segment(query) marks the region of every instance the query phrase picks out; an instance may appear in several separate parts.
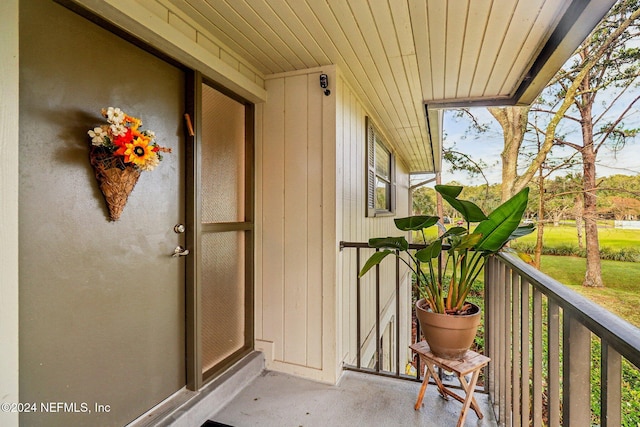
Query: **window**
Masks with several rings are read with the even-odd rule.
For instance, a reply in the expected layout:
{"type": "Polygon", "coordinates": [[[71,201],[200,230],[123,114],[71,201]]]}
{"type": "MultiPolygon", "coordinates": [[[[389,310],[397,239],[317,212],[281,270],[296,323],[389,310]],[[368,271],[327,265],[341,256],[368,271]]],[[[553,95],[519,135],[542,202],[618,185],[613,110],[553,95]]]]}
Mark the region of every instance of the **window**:
{"type": "Polygon", "coordinates": [[[367,138],[367,216],[372,216],[393,214],[395,210],[395,166],[393,153],[389,149],[381,137],[380,132],[376,129],[371,120],[367,116],[366,120],[367,138]]]}

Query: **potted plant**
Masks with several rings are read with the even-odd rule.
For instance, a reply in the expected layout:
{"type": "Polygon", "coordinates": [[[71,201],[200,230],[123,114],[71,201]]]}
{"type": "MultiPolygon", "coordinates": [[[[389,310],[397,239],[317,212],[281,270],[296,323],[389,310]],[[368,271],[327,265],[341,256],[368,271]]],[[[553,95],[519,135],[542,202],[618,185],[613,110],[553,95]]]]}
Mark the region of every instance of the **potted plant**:
{"type": "MultiPolygon", "coordinates": [[[[466,227],[453,226],[423,248],[412,251],[405,237],[371,238],[368,246],[379,249],[367,261],[359,273],[360,278],[390,254],[396,255],[414,272],[419,298],[416,304],[416,312],[423,334],[433,353],[437,356],[449,359],[460,359],[473,343],[480,320],[480,308],[466,300],[474,281],[483,269],[487,257],[501,250],[509,240],[531,233],[534,229],[534,224],[520,225],[528,200],[528,188],[525,188],[487,215],[472,201],[457,199],[463,188],[459,186],[437,185],[435,189],[447,203],[460,213],[466,222],[466,227]],[[446,253],[443,269],[447,276],[440,274],[437,267],[443,249],[446,253]],[[470,223],[479,223],[472,231],[470,223]]],[[[413,216],[395,219],[396,228],[403,231],[420,231],[425,241],[424,229],[438,224],[439,216],[413,216]]]]}

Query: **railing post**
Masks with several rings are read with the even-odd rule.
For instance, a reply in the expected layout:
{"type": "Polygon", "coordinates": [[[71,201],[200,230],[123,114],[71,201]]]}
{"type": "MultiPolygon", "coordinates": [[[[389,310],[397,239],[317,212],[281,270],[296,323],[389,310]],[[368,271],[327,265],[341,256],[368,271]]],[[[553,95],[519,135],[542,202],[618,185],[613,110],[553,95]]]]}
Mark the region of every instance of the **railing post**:
{"type": "Polygon", "coordinates": [[[512,341],[511,337],[512,331],[512,322],[511,295],[512,279],[510,267],[504,264],[502,272],[504,291],[502,303],[503,305],[503,337],[504,343],[502,351],[502,371],[501,378],[503,391],[504,407],[504,411],[501,411],[502,416],[500,422],[507,426],[512,425],[512,388],[511,368],[512,360],[511,355],[512,341]]]}
{"type": "Polygon", "coordinates": [[[512,271],[511,277],[512,295],[512,314],[511,318],[512,332],[511,338],[512,358],[511,384],[512,392],[512,409],[511,413],[512,425],[516,427],[520,426],[521,396],[521,378],[519,370],[521,367],[521,355],[520,351],[521,335],[521,324],[520,303],[521,289],[520,278],[516,272],[512,271]]]}
{"type": "MultiPolygon", "coordinates": [[[[416,365],[416,380],[421,381],[422,370],[421,363],[421,358],[415,353],[416,365]]],[[[416,336],[415,338],[416,342],[421,341],[421,332],[420,323],[416,316],[415,320],[416,332],[416,336]]],[[[416,287],[415,291],[412,286],[412,294],[415,294],[415,300],[417,301],[420,297],[419,293],[416,287]]],[[[421,265],[417,260],[415,266],[417,271],[420,271],[421,265]]],[[[413,306],[412,311],[416,309],[413,306]]],[[[439,264],[439,270],[441,269],[440,264],[439,264]]]]}
{"type": "Polygon", "coordinates": [[[485,330],[488,330],[488,339],[489,356],[492,361],[489,365],[489,386],[491,398],[494,404],[498,404],[497,395],[496,374],[497,370],[496,365],[498,351],[496,343],[498,317],[497,314],[497,289],[493,286],[490,285],[496,281],[498,262],[495,258],[492,258],[489,277],[485,281],[485,285],[489,290],[488,302],[490,307],[488,312],[489,314],[485,330]]]}
{"type": "Polygon", "coordinates": [[[498,388],[497,396],[499,403],[498,422],[502,425],[506,425],[505,391],[506,387],[506,380],[505,376],[506,370],[506,360],[505,356],[506,350],[506,318],[505,314],[506,288],[505,278],[506,274],[506,265],[500,262],[498,267],[497,284],[498,288],[497,297],[497,303],[496,307],[497,311],[498,326],[496,340],[496,349],[498,353],[496,375],[496,380],[498,388]]]}
{"type": "MultiPolygon", "coordinates": [[[[494,354],[492,340],[493,332],[493,303],[492,298],[494,292],[491,285],[493,278],[493,273],[496,262],[495,257],[489,257],[485,265],[484,278],[485,287],[484,288],[485,308],[484,319],[484,332],[485,330],[484,343],[485,353],[493,360],[494,354]]],[[[489,363],[486,368],[485,391],[491,395],[493,392],[494,370],[494,363],[489,363]]]]}
{"type": "Polygon", "coordinates": [[[530,426],[530,391],[529,387],[530,347],[529,341],[530,333],[529,321],[530,317],[530,310],[529,291],[530,285],[527,280],[521,279],[521,340],[520,344],[521,358],[521,382],[522,386],[521,399],[521,426],[530,426]]]}
{"type": "Polygon", "coordinates": [[[601,343],[601,427],[621,426],[621,355],[613,349],[612,350],[604,339],[601,343]]]}
{"type": "Polygon", "coordinates": [[[560,425],[560,384],[559,380],[554,380],[560,378],[560,336],[559,309],[558,305],[553,302],[548,300],[548,314],[547,318],[548,326],[548,339],[547,343],[548,351],[548,371],[547,375],[548,381],[548,410],[549,416],[548,425],[560,425]]]}
{"type": "Polygon", "coordinates": [[[361,304],[361,279],[359,276],[361,262],[360,255],[361,253],[360,248],[357,248],[356,255],[357,270],[356,289],[356,331],[357,347],[356,351],[357,357],[356,365],[359,370],[361,367],[361,304]]]}
{"type": "MultiPolygon", "coordinates": [[[[380,332],[380,264],[377,264],[375,268],[375,361],[376,359],[375,368],[376,372],[380,372],[381,368],[381,357],[380,332]]],[[[377,248],[376,252],[380,251],[377,248]]]]}
{"type": "MultiPolygon", "coordinates": [[[[395,355],[396,375],[400,376],[400,259],[396,256],[396,267],[395,298],[395,355]]],[[[399,252],[396,251],[397,256],[399,252]]]]}
{"type": "Polygon", "coordinates": [[[534,287],[533,292],[533,312],[532,319],[533,331],[532,344],[533,352],[532,375],[533,391],[532,389],[533,399],[533,406],[532,410],[533,416],[533,427],[542,427],[542,393],[543,395],[542,380],[543,374],[542,367],[542,293],[534,287]]]}
{"type": "Polygon", "coordinates": [[[563,425],[573,427],[589,426],[591,422],[590,417],[590,331],[572,316],[564,311],[563,323],[563,425]]]}

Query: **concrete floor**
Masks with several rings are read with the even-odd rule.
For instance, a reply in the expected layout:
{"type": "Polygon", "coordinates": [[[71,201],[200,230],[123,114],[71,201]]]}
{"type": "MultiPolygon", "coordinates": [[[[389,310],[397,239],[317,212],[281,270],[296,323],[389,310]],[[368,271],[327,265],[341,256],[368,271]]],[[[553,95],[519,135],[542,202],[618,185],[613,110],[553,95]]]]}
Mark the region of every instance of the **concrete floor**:
{"type": "MultiPolygon", "coordinates": [[[[236,427],[255,426],[301,427],[328,426],[430,426],[439,427],[456,425],[462,404],[452,398],[446,401],[439,396],[436,385],[429,384],[421,409],[416,412],[413,408],[420,387],[419,383],[382,377],[349,371],[345,372],[338,385],[333,386],[270,371],[264,371],[218,412],[209,417],[210,420],[236,427]]],[[[476,393],[476,398],[485,417],[480,421],[473,410],[469,410],[464,426],[497,426],[486,395],[476,393]]]]}

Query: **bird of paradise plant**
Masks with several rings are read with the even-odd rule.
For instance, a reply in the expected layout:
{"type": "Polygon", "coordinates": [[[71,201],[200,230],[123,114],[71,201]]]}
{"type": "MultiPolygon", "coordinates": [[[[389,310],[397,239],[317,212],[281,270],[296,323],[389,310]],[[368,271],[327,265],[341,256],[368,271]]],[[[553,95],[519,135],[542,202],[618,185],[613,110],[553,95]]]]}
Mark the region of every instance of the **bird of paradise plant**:
{"type": "MultiPolygon", "coordinates": [[[[367,261],[359,273],[360,278],[389,255],[394,254],[412,270],[416,278],[416,284],[420,297],[426,300],[432,312],[444,314],[465,314],[468,305],[465,302],[474,281],[483,269],[487,257],[500,251],[509,240],[531,233],[534,229],[533,225],[519,226],[528,202],[528,187],[521,191],[487,215],[475,203],[457,198],[464,187],[459,186],[437,185],[435,189],[447,203],[460,213],[466,222],[466,227],[456,226],[450,228],[437,238],[423,248],[415,251],[409,249],[409,244],[405,237],[371,238],[368,246],[379,249],[367,261]],[[437,261],[444,249],[446,253],[446,260],[443,267],[444,271],[451,270],[451,274],[446,280],[437,272],[437,261]],[[470,223],[479,223],[472,232],[470,223]],[[408,255],[409,260],[405,259],[402,254],[408,255]]],[[[420,231],[426,243],[424,230],[439,223],[439,216],[412,216],[395,220],[396,227],[402,231],[420,231]]]]}

